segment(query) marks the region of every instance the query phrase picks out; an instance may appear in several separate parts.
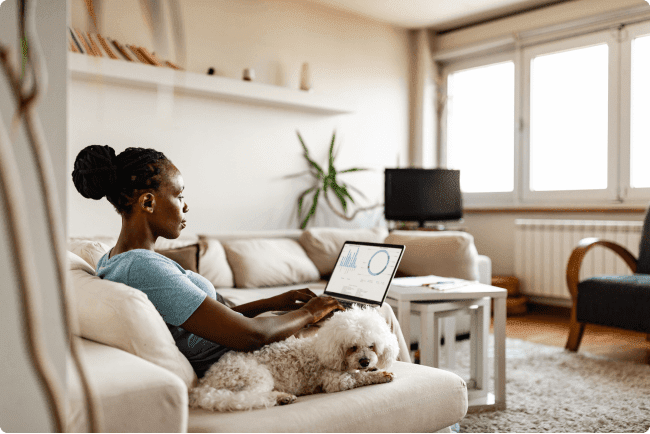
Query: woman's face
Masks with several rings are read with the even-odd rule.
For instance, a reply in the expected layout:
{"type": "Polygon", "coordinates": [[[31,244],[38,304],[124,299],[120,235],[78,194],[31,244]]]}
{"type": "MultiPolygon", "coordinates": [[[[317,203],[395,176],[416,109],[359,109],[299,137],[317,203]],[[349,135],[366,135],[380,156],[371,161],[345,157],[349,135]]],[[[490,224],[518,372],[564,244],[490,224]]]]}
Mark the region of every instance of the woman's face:
{"type": "Polygon", "coordinates": [[[150,222],[156,234],[157,235],[167,239],[177,239],[186,225],[185,214],[189,209],[183,198],[184,183],[182,176],[176,167],[171,165],[164,171],[165,175],[156,195],[156,206],[150,222]]]}

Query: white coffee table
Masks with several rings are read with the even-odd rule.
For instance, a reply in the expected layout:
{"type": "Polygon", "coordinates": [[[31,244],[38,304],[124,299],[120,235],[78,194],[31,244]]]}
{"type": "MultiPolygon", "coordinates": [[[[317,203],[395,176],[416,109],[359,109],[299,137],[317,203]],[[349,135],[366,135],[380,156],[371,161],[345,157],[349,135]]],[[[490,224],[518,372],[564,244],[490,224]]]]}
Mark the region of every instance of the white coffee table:
{"type": "Polygon", "coordinates": [[[420,359],[422,364],[439,368],[440,360],[440,333],[439,320],[447,320],[445,327],[448,367],[453,367],[455,354],[454,316],[462,311],[468,310],[471,316],[470,329],[470,380],[468,384],[469,409],[506,409],[505,386],[505,330],[507,290],[474,282],[464,282],[463,286],[442,290],[438,290],[421,286],[421,282],[447,281],[451,279],[434,276],[394,279],[385,301],[392,307],[397,309],[397,317],[406,342],[410,344],[410,314],[420,315],[421,326],[420,359]],[[488,358],[487,343],[490,321],[491,300],[494,300],[494,394],[488,393],[488,358]]]}

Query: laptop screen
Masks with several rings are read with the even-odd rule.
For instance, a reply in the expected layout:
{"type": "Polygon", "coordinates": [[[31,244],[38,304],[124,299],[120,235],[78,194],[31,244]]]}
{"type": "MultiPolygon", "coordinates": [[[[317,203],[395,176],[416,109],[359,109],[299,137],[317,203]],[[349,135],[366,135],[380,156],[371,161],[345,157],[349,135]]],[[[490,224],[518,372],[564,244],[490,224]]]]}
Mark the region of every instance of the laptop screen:
{"type": "Polygon", "coordinates": [[[343,246],[330,279],[325,289],[325,294],[336,296],[355,301],[364,301],[370,303],[382,304],[398,266],[405,246],[397,245],[354,242],[347,241],[343,246]]]}

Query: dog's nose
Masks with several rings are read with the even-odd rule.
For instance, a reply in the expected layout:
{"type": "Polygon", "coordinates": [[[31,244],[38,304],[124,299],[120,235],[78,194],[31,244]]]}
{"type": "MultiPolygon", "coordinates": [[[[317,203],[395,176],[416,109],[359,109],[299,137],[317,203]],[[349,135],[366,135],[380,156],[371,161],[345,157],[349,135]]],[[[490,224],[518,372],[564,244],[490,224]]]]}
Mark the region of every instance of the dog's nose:
{"type": "Polygon", "coordinates": [[[369,358],[362,358],[359,360],[359,364],[364,368],[368,366],[370,362],[369,358]]]}

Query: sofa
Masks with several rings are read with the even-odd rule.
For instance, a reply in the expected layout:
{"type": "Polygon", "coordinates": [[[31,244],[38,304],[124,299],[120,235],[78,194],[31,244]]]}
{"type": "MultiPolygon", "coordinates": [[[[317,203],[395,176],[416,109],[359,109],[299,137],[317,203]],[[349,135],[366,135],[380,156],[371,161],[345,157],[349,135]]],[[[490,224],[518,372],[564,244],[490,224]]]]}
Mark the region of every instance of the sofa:
{"type": "MultiPolygon", "coordinates": [[[[166,325],[144,293],[119,283],[102,280],[94,274],[97,261],[116,243],[114,237],[94,235],[70,238],[68,244],[69,277],[72,303],[79,323],[75,338],[81,345],[88,378],[100,401],[106,432],[326,432],[449,432],[449,428],[463,418],[467,410],[467,392],[465,382],[454,373],[398,360],[391,369],[396,379],[390,383],[365,387],[337,393],[303,396],[291,405],[244,412],[220,413],[188,408],[188,388],[196,384],[197,379],[189,363],[178,350],[166,325]]],[[[432,233],[405,231],[388,232],[385,228],[359,229],[312,228],[305,230],[272,230],[184,236],[176,240],[158,239],[155,250],[209,279],[229,305],[237,305],[294,289],[308,287],[318,294],[322,292],[343,242],[349,240],[406,244],[406,250],[397,274],[406,276],[431,274],[489,282],[490,259],[478,255],[471,235],[461,232],[432,233]]],[[[67,417],[68,431],[83,432],[89,429],[79,376],[69,362],[67,380],[69,404],[67,417]]]]}

